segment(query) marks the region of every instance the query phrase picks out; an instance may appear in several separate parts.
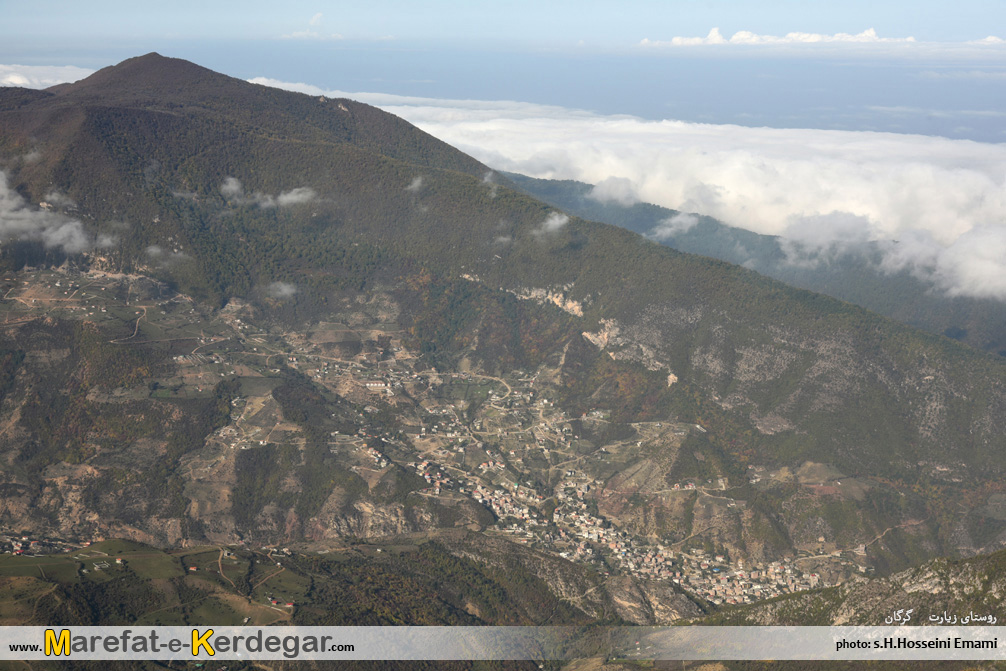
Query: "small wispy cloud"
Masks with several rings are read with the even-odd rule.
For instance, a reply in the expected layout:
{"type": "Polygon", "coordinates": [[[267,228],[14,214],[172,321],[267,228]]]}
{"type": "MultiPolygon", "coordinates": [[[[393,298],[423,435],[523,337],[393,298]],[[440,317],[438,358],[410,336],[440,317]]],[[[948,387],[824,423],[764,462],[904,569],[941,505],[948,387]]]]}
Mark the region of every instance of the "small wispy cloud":
{"type": "Polygon", "coordinates": [[[191,258],[189,255],[181,251],[168,250],[156,243],[145,248],[145,253],[152,265],[161,268],[169,268],[176,264],[191,258]]]}
{"type": "Polygon", "coordinates": [[[319,12],[311,17],[308,21],[309,28],[303,30],[281,35],[279,38],[289,40],[311,40],[315,41],[336,40],[343,40],[343,35],[336,33],[330,33],[322,32],[320,28],[323,22],[323,14],[319,12]]]}
{"type": "Polygon", "coordinates": [[[293,284],[287,282],[275,281],[266,286],[265,292],[268,297],[276,299],[284,299],[292,297],[298,293],[298,288],[293,284]]]}
{"type": "Polygon", "coordinates": [[[699,222],[699,218],[695,214],[682,213],[678,213],[670,217],[662,220],[648,233],[648,237],[660,241],[666,241],[690,231],[699,222]]]}
{"type": "Polygon", "coordinates": [[[287,207],[311,202],[317,199],[317,194],[313,189],[306,187],[299,187],[289,191],[280,193],[276,198],[276,205],[280,207],[287,207]]]}
{"type": "Polygon", "coordinates": [[[406,191],[414,193],[418,193],[422,189],[424,182],[423,176],[417,176],[412,179],[409,185],[405,187],[406,191]]]}
{"type": "Polygon", "coordinates": [[[499,190],[499,186],[496,181],[495,173],[490,170],[483,174],[482,183],[489,186],[491,198],[496,198],[499,190]]]}
{"type": "Polygon", "coordinates": [[[567,225],[570,219],[566,214],[559,212],[552,212],[531,232],[534,236],[540,238],[557,233],[567,225]]]}
{"type": "Polygon", "coordinates": [[[718,28],[714,26],[705,37],[694,37],[676,36],[666,41],[643,39],[639,45],[646,47],[677,47],[733,45],[793,45],[822,44],[870,44],[915,43],[915,37],[893,38],[880,37],[875,29],[871,28],[856,34],[843,33],[829,34],[793,32],[780,36],[758,34],[750,31],[738,31],[728,38],[723,35],[718,28]]]}
{"type": "Polygon", "coordinates": [[[917,75],[924,79],[949,80],[1001,80],[1006,79],[1006,71],[1002,70],[981,70],[973,69],[971,70],[941,70],[939,71],[929,70],[921,72],[917,75]]]}
{"type": "Polygon", "coordinates": [[[280,39],[299,40],[314,40],[318,41],[335,40],[340,40],[344,39],[344,35],[337,33],[332,33],[324,34],[318,31],[312,30],[305,30],[281,35],[280,39]]]}
{"type": "Polygon", "coordinates": [[[63,208],[72,208],[76,207],[76,203],[69,196],[56,189],[52,189],[44,197],[44,201],[56,207],[63,208]]]}
{"type": "Polygon", "coordinates": [[[95,247],[99,249],[106,249],[115,246],[119,241],[119,237],[116,235],[107,233],[103,233],[96,236],[95,247]]]}
{"type": "Polygon", "coordinates": [[[899,116],[921,116],[945,118],[974,117],[988,117],[993,118],[1006,117],[1006,111],[996,109],[990,110],[953,110],[904,106],[866,106],[870,111],[899,116]]]}
{"type": "Polygon", "coordinates": [[[240,180],[232,176],[225,178],[220,188],[220,192],[230,203],[241,206],[255,205],[261,208],[288,207],[312,202],[318,198],[317,193],[309,187],[298,187],[275,196],[256,191],[250,194],[246,193],[240,180]]]}

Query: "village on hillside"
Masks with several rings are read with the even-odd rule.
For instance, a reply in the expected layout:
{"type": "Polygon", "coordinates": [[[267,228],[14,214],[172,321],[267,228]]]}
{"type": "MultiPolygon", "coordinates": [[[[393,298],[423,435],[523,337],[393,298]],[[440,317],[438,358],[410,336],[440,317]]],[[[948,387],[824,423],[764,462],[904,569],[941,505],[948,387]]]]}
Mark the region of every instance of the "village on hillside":
{"type": "MultiPolygon", "coordinates": [[[[644,453],[680,443],[690,432],[704,432],[702,425],[658,422],[632,425],[632,435],[605,442],[582,434],[607,424],[610,411],[598,407],[574,419],[558,407],[550,371],[513,371],[503,376],[422,367],[393,320],[357,312],[344,323],[320,322],[300,333],[255,324],[253,312],[237,300],[212,315],[145,278],[63,271],[35,273],[32,283],[8,276],[3,303],[5,323],[48,315],[96,321],[117,320],[129,325],[133,335],[115,342],[123,344],[172,339],[191,342],[191,349],[174,357],[174,376],[142,390],[120,389],[107,394],[113,400],[141,394],[180,398],[204,395],[221,379],[241,377],[243,396],[234,399],[230,422],[207,439],[225,450],[248,450],[303,440],[270,393],[282,365],[358,407],[357,430],[352,435],[331,431],[329,449],[371,485],[395,467],[416,473],[427,485],[410,495],[472,499],[492,513],[497,523],[488,531],[589,566],[605,575],[626,574],[645,579],[671,581],[689,594],[716,604],[744,603],[832,584],[837,576],[869,571],[858,552],[835,549],[751,564],[703,541],[702,534],[683,528],[667,538],[633,532],[633,527],[598,511],[614,470],[644,453]],[[369,419],[391,413],[400,429],[394,432],[369,419]]],[[[689,478],[666,484],[665,497],[708,497],[732,515],[743,509],[746,502],[729,498],[727,477],[704,480],[689,478]]],[[[64,543],[9,535],[3,538],[5,552],[48,551],[64,543]]],[[[757,484],[765,469],[752,470],[750,484],[757,484]]]]}

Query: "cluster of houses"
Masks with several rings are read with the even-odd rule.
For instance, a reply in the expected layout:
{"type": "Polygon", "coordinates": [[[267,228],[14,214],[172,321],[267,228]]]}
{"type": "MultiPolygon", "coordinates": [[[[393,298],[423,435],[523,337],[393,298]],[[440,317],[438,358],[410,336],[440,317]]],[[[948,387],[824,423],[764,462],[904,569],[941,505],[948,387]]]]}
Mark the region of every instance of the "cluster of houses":
{"type": "Polygon", "coordinates": [[[602,566],[602,570],[613,571],[645,579],[672,581],[688,593],[716,604],[748,603],[789,593],[826,586],[817,573],[803,573],[791,559],[758,565],[746,571],[743,560],[732,562],[724,555],[709,555],[700,548],[679,554],[662,545],[654,545],[634,537],[591,512],[589,493],[598,484],[568,470],[554,492],[558,505],[553,509],[550,525],[535,513],[542,502],[542,495],[519,496],[520,486],[511,490],[475,485],[471,496],[492,510],[500,519],[513,518],[502,530],[517,537],[518,541],[554,551],[566,559],[602,566]]]}
{"type": "MultiPolygon", "coordinates": [[[[708,555],[699,548],[686,553],[676,553],[662,545],[650,545],[611,525],[606,521],[587,512],[587,503],[580,501],[565,503],[554,510],[552,520],[558,530],[523,528],[512,525],[505,531],[523,535],[522,542],[532,542],[548,549],[559,550],[560,556],[571,560],[594,564],[603,564],[611,570],[645,579],[670,580],[689,593],[718,605],[748,603],[785,594],[827,586],[818,573],[804,573],[791,559],[756,565],[749,570],[745,569],[743,559],[732,563],[723,555],[708,555]]],[[[490,500],[494,512],[502,508],[503,499],[490,500]]]]}
{"type": "Polygon", "coordinates": [[[72,544],[60,539],[19,535],[10,533],[0,533],[0,546],[5,554],[32,556],[61,553],[80,546],[79,544],[72,544]]]}
{"type": "Polygon", "coordinates": [[[366,447],[365,449],[367,454],[371,457],[378,468],[382,469],[388,466],[389,460],[385,455],[378,450],[372,447],[366,447]]]}
{"type": "Polygon", "coordinates": [[[510,491],[500,488],[495,488],[476,484],[471,491],[471,497],[491,510],[498,518],[502,519],[511,517],[523,521],[530,526],[538,526],[543,524],[544,522],[534,504],[542,498],[531,490],[513,486],[510,491]]]}
{"type": "Polygon", "coordinates": [[[415,468],[417,473],[433,488],[433,494],[439,494],[444,489],[448,489],[453,488],[454,483],[450,477],[437,465],[426,460],[415,464],[409,464],[415,468]]]}
{"type": "Polygon", "coordinates": [[[686,590],[715,604],[731,604],[748,603],[789,593],[827,586],[818,573],[803,573],[791,559],[756,565],[749,570],[745,570],[743,559],[731,564],[722,556],[707,557],[703,550],[694,550],[689,554],[681,554],[673,569],[672,580],[686,590]]]}

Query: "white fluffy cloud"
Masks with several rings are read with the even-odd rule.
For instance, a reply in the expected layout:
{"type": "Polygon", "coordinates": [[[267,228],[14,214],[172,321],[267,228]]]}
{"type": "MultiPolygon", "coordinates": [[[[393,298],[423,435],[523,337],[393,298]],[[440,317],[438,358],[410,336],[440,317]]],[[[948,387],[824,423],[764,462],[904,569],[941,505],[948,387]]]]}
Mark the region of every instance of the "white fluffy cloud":
{"type": "Polygon", "coordinates": [[[597,183],[587,195],[590,198],[603,203],[614,202],[624,206],[630,206],[640,201],[639,200],[635,187],[631,180],[620,177],[609,177],[597,183]]]}
{"type": "Polygon", "coordinates": [[[780,45],[803,44],[865,44],[910,43],[916,42],[915,37],[895,38],[884,38],[879,36],[873,27],[856,34],[843,33],[825,34],[798,32],[791,32],[783,36],[763,35],[748,31],[738,31],[729,38],[724,37],[718,28],[713,27],[706,37],[689,37],[677,36],[665,41],[643,39],[640,44],[647,47],[729,45],[780,45]]]}
{"type": "Polygon", "coordinates": [[[12,240],[27,240],[40,241],[47,247],[59,247],[70,254],[86,251],[94,246],[94,240],[85,231],[81,222],[68,216],[42,209],[34,209],[13,189],[8,186],[6,174],[0,170],[0,243],[12,240]]]}
{"type": "Polygon", "coordinates": [[[243,184],[237,178],[230,176],[224,179],[224,181],[220,188],[220,192],[225,198],[232,199],[244,198],[243,184]]]}
{"type": "Polygon", "coordinates": [[[0,64],[0,86],[11,86],[37,89],[50,87],[57,84],[76,81],[93,74],[94,70],[72,66],[44,66],[4,65],[0,64]]]}
{"type": "Polygon", "coordinates": [[[714,26],[706,36],[676,36],[665,39],[642,39],[638,44],[639,49],[656,52],[686,51],[692,55],[705,55],[720,54],[728,50],[733,54],[767,54],[804,58],[808,56],[837,58],[858,57],[874,58],[878,56],[915,59],[921,56],[941,59],[945,64],[956,61],[971,62],[981,61],[999,64],[1006,53],[1006,40],[994,35],[981,39],[955,42],[918,40],[911,36],[886,37],[880,35],[872,28],[856,33],[841,33],[829,34],[802,32],[791,32],[784,35],[771,35],[742,30],[727,36],[714,26]]]}
{"type": "MultiPolygon", "coordinates": [[[[888,241],[885,268],[909,268],[951,294],[1006,298],[1006,145],[924,136],[874,132],[763,128],[647,120],[626,116],[604,116],[582,111],[526,103],[427,99],[379,94],[351,94],[265,80],[254,81],[309,93],[352,98],[378,105],[496,168],[549,179],[574,179],[603,186],[598,194],[616,186],[640,199],[686,212],[709,215],[734,226],[765,234],[789,236],[794,263],[823,256],[867,241],[888,241]]],[[[688,225],[686,219],[667,226],[688,225]]]]}
{"type": "Polygon", "coordinates": [[[311,202],[317,198],[317,194],[313,189],[306,187],[298,187],[289,191],[281,192],[276,198],[276,205],[280,207],[286,207],[311,202]]]}

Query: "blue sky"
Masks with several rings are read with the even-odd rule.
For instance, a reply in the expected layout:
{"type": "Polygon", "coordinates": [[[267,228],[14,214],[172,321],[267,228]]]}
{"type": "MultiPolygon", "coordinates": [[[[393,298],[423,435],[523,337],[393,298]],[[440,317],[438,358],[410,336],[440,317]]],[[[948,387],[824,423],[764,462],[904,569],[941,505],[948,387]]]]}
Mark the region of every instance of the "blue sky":
{"type": "Polygon", "coordinates": [[[345,2],[288,1],[138,3],[115,1],[78,3],[38,0],[28,3],[2,2],[0,64],[99,68],[148,51],[185,58],[241,78],[263,77],[353,92],[378,92],[430,97],[516,100],[646,117],[781,127],[875,130],[929,134],[998,142],[1006,140],[993,112],[1006,96],[1006,5],[1002,0],[893,0],[687,0],[600,2],[593,0],[462,2],[448,0],[345,2]],[[976,44],[1002,28],[994,44],[976,44]]]}
{"type": "Polygon", "coordinates": [[[674,36],[704,35],[714,26],[729,34],[743,30],[776,36],[794,31],[829,34],[858,33],[870,27],[889,37],[913,36],[922,41],[964,41],[985,38],[990,26],[1003,26],[1006,10],[1001,0],[967,0],[951,3],[941,0],[891,1],[863,0],[685,0],[600,2],[596,0],[510,0],[491,2],[373,0],[369,2],[266,1],[256,0],[241,3],[193,1],[135,3],[116,1],[78,3],[37,0],[29,3],[3,2],[4,22],[12,34],[35,40],[53,40],[53,48],[67,38],[86,42],[89,37],[122,42],[137,38],[266,39],[308,30],[355,39],[370,39],[392,36],[400,40],[472,41],[545,46],[577,45],[581,40],[589,45],[615,47],[630,45],[645,39],[667,39],[674,36]]]}

